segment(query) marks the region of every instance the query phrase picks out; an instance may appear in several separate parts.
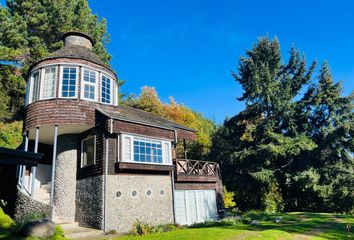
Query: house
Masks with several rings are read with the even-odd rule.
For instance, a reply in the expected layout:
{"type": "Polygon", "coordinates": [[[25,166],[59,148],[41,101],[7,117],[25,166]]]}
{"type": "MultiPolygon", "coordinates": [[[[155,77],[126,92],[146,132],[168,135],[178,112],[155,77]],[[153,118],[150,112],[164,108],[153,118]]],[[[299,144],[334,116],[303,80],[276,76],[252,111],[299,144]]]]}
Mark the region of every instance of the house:
{"type": "Polygon", "coordinates": [[[68,32],[63,35],[64,47],[34,64],[29,70],[27,82],[27,89],[24,124],[24,150],[45,154],[36,166],[20,166],[18,170],[18,188],[15,212],[15,217],[19,219],[29,212],[43,212],[57,223],[65,223],[78,222],[80,226],[91,227],[105,231],[114,230],[121,232],[128,232],[136,220],[156,224],[171,223],[190,224],[216,218],[218,209],[222,206],[222,186],[218,163],[176,158],[176,142],[185,140],[192,141],[196,139],[195,131],[144,111],[119,105],[117,76],[113,70],[99,59],[92,51],[93,39],[87,35],[77,32],[68,32]]]}

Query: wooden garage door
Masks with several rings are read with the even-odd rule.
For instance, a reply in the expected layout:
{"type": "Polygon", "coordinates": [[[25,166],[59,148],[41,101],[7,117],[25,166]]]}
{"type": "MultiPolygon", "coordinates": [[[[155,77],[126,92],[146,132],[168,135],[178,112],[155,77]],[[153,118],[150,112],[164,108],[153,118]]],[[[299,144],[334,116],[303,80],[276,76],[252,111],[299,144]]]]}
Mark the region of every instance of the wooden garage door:
{"type": "Polygon", "coordinates": [[[194,223],[203,222],[209,220],[215,220],[217,211],[216,203],[216,199],[215,190],[175,190],[175,207],[176,223],[184,225],[189,225],[194,223]]]}

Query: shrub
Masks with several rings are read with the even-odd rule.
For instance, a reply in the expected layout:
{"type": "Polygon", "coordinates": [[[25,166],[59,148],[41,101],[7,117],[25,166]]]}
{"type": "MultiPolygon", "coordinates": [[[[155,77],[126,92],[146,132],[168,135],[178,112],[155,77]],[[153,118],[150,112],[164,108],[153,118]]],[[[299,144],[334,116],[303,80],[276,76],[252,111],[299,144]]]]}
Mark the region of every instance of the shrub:
{"type": "Polygon", "coordinates": [[[253,210],[244,214],[242,220],[243,223],[247,224],[251,223],[252,220],[265,221],[271,221],[273,220],[271,215],[264,211],[259,211],[253,210]]]}
{"type": "Polygon", "coordinates": [[[142,222],[137,219],[135,223],[133,225],[133,229],[131,231],[131,235],[136,236],[141,236],[149,234],[153,232],[153,226],[147,223],[142,222]]]}
{"type": "Polygon", "coordinates": [[[50,240],[68,240],[68,238],[65,238],[65,235],[63,230],[60,226],[56,226],[55,228],[55,232],[53,237],[50,238],[50,240]]]}
{"type": "Polygon", "coordinates": [[[130,233],[130,234],[134,236],[141,236],[153,233],[159,233],[171,231],[178,229],[183,228],[183,227],[177,224],[162,224],[154,226],[153,226],[147,223],[142,222],[138,220],[135,220],[137,221],[133,224],[133,228],[130,233]]]}
{"type": "Polygon", "coordinates": [[[275,213],[283,211],[284,207],[284,204],[281,192],[277,183],[271,183],[269,190],[263,194],[262,201],[262,210],[263,210],[268,213],[275,213]]]}
{"type": "Polygon", "coordinates": [[[32,221],[39,220],[45,217],[45,213],[43,212],[32,212],[34,213],[29,213],[26,215],[20,220],[16,223],[16,229],[19,230],[28,222],[32,221]]]}
{"type": "Polygon", "coordinates": [[[234,196],[235,194],[236,193],[232,192],[227,191],[226,187],[224,186],[223,190],[224,196],[224,204],[225,208],[233,208],[237,205],[236,204],[234,200],[234,196]]]}

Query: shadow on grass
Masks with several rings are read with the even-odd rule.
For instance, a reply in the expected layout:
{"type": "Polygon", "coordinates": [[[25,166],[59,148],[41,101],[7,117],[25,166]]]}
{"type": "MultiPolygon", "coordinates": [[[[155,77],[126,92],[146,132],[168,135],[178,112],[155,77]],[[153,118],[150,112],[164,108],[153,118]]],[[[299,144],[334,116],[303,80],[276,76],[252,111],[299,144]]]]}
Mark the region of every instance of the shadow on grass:
{"type": "Polygon", "coordinates": [[[346,231],[346,226],[348,221],[353,222],[354,217],[347,215],[334,215],[323,213],[290,213],[292,214],[271,215],[266,221],[260,221],[260,225],[254,226],[237,221],[228,220],[224,221],[222,220],[218,222],[209,222],[192,226],[192,228],[196,228],[215,227],[227,229],[235,229],[259,232],[261,231],[274,230],[278,230],[286,232],[290,234],[301,234],[309,236],[323,237],[329,239],[352,239],[353,235],[349,236],[346,231]],[[274,223],[275,216],[282,216],[283,220],[281,223],[274,223]],[[268,220],[273,218],[273,221],[268,220]]]}

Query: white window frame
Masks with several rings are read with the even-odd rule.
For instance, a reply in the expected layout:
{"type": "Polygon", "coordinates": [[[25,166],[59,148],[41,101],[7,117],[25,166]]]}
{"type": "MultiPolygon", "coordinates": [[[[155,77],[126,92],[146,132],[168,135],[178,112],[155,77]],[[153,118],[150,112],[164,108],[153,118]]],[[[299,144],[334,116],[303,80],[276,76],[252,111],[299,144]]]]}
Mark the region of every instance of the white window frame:
{"type": "Polygon", "coordinates": [[[59,98],[70,99],[77,99],[78,97],[78,91],[79,73],[79,67],[70,65],[65,65],[67,66],[60,66],[59,77],[59,98]],[[63,97],[62,95],[62,91],[63,73],[63,69],[66,68],[76,68],[76,79],[75,92],[75,96],[71,97],[63,97]]]}
{"type": "Polygon", "coordinates": [[[83,100],[98,102],[98,98],[99,90],[98,91],[99,86],[98,82],[100,81],[100,73],[97,71],[93,69],[85,67],[82,67],[81,70],[81,99],[85,99],[83,100]],[[85,84],[89,85],[90,86],[94,86],[95,88],[95,97],[94,99],[86,98],[84,96],[84,88],[85,84]],[[84,79],[84,71],[86,70],[90,71],[95,72],[96,76],[96,81],[95,83],[85,82],[84,79]]]}
{"type": "Polygon", "coordinates": [[[92,136],[89,136],[81,140],[81,155],[80,164],[80,168],[82,168],[95,165],[96,163],[96,135],[92,136]],[[93,164],[89,164],[83,165],[83,145],[84,141],[91,139],[92,137],[94,140],[94,159],[93,164]]]}
{"type": "Polygon", "coordinates": [[[131,134],[122,134],[121,137],[121,157],[120,161],[124,162],[128,162],[140,164],[144,164],[163,165],[173,165],[172,160],[172,146],[171,141],[164,139],[155,138],[147,136],[131,134]],[[134,161],[134,139],[136,138],[143,139],[149,141],[159,141],[161,142],[162,152],[162,163],[150,162],[140,162],[134,161]],[[130,139],[130,160],[126,160],[125,155],[126,151],[125,146],[126,137],[130,139]],[[167,143],[169,147],[169,151],[167,156],[166,153],[165,145],[167,143]]]}
{"type": "Polygon", "coordinates": [[[100,76],[100,91],[99,89],[100,97],[100,103],[108,105],[113,105],[112,97],[113,93],[112,88],[113,90],[113,86],[112,84],[113,78],[112,78],[108,75],[104,73],[101,73],[100,76]],[[102,101],[102,88],[103,76],[104,76],[109,79],[110,79],[110,102],[108,103],[102,101]]]}
{"type": "Polygon", "coordinates": [[[41,69],[40,79],[41,84],[40,85],[40,93],[39,100],[52,99],[56,98],[56,93],[57,77],[57,71],[58,71],[56,66],[52,66],[50,67],[45,67],[41,69]],[[55,68],[54,81],[54,92],[53,97],[48,97],[44,98],[43,95],[44,94],[43,87],[44,83],[45,71],[46,69],[50,69],[51,68],[55,68]]]}
{"type": "Polygon", "coordinates": [[[34,102],[33,100],[32,102],[33,94],[34,86],[33,75],[37,73],[38,73],[39,76],[38,77],[39,85],[40,83],[39,87],[38,92],[39,90],[39,97],[36,101],[40,100],[40,96],[41,80],[41,70],[39,69],[32,71],[29,78],[30,83],[29,84],[29,90],[28,99],[27,103],[29,104],[34,102]]]}

